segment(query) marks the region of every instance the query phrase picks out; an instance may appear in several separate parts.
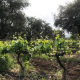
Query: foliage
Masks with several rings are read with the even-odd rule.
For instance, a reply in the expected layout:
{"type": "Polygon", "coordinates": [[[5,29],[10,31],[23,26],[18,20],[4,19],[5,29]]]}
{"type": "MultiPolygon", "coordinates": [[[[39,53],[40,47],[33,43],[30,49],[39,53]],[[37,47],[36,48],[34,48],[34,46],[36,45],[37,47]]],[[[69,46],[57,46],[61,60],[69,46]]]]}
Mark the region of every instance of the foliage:
{"type": "Polygon", "coordinates": [[[55,38],[58,34],[60,38],[65,38],[65,35],[63,30],[54,30],[54,41],[55,39],[55,38]]]}
{"type": "Polygon", "coordinates": [[[5,43],[1,41],[0,42],[0,54],[3,54],[8,53],[7,47],[8,48],[9,47],[8,43],[5,42],[5,43]]]}
{"type": "Polygon", "coordinates": [[[21,31],[24,32],[25,32],[25,28],[26,20],[25,16],[21,10],[25,7],[27,7],[29,4],[27,0],[0,0],[0,39],[3,39],[8,36],[9,38],[11,36],[16,32],[20,33],[21,31]]]}
{"type": "Polygon", "coordinates": [[[34,48],[32,48],[32,51],[34,54],[39,53],[37,54],[46,53],[44,54],[49,53],[50,53],[52,48],[51,41],[47,40],[43,39],[45,40],[37,39],[37,42],[36,40],[34,48]]]}
{"type": "MultiPolygon", "coordinates": [[[[66,40],[62,38],[61,37],[60,39],[58,34],[55,38],[55,41],[54,41],[47,39],[36,39],[38,40],[28,42],[28,41],[21,38],[21,36],[19,36],[17,40],[15,37],[15,39],[8,42],[9,41],[0,41],[0,54],[4,55],[7,53],[11,54],[16,53],[18,57],[18,59],[17,59],[18,61],[21,55],[22,61],[23,63],[24,61],[24,65],[27,64],[30,58],[35,56],[36,58],[37,54],[40,58],[45,58],[46,60],[49,59],[49,55],[51,54],[55,55],[54,54],[59,56],[63,56],[62,52],[63,53],[68,54],[72,54],[72,49],[70,47],[76,46],[75,47],[77,46],[78,51],[75,53],[79,54],[80,52],[79,48],[80,50],[80,43],[79,39],[77,42],[74,40],[66,40]],[[43,55],[44,54],[46,55],[43,55]]],[[[11,60],[7,54],[7,58],[6,55],[5,58],[7,62],[11,61],[11,60]]],[[[1,61],[5,61],[3,62],[6,63],[5,60],[2,59],[2,57],[1,57],[1,61]]],[[[19,63],[19,61],[17,62],[19,63]]],[[[9,65],[11,65],[10,63],[9,65]]]]}
{"type": "Polygon", "coordinates": [[[31,56],[28,51],[28,44],[27,40],[23,40],[21,37],[21,36],[18,37],[20,38],[16,40],[12,40],[9,44],[5,43],[7,44],[3,43],[1,43],[0,50],[0,54],[12,53],[16,53],[17,55],[17,60],[22,69],[24,69],[22,65],[19,60],[21,54],[22,52],[22,57],[24,62],[27,61],[29,61],[29,59],[31,56]]]}
{"type": "Polygon", "coordinates": [[[0,73],[2,71],[6,71],[10,69],[11,69],[14,64],[14,60],[12,58],[10,54],[1,55],[0,53],[0,73]]]}
{"type": "Polygon", "coordinates": [[[78,40],[79,39],[79,35],[77,34],[71,34],[70,38],[74,40],[78,40]]]}
{"type": "Polygon", "coordinates": [[[63,38],[59,38],[59,35],[58,35],[54,38],[56,39],[55,43],[56,53],[58,53],[58,54],[62,52],[63,54],[65,51],[65,54],[72,54],[71,50],[69,48],[66,44],[65,40],[63,38]]]}
{"type": "Polygon", "coordinates": [[[24,39],[20,38],[16,40],[13,40],[9,43],[4,42],[6,43],[1,42],[0,45],[0,52],[1,54],[8,53],[21,53],[21,51],[25,51],[28,52],[28,48],[27,50],[28,46],[28,44],[27,40],[22,40],[24,39]]]}
{"type": "Polygon", "coordinates": [[[28,42],[26,40],[20,39],[16,39],[18,40],[12,40],[9,48],[8,47],[8,51],[11,53],[15,53],[13,52],[17,53],[21,53],[21,51],[26,51],[24,50],[29,51],[27,50],[27,46],[28,42]]]}
{"type": "Polygon", "coordinates": [[[53,31],[51,27],[52,26],[48,26],[50,25],[46,22],[40,19],[39,19],[32,17],[27,17],[27,19],[28,23],[26,28],[27,34],[27,39],[29,42],[32,38],[32,40],[41,39],[41,37],[44,38],[46,37],[44,36],[48,36],[50,40],[51,38],[52,40],[53,35],[53,31]]]}
{"type": "Polygon", "coordinates": [[[54,22],[55,26],[60,27],[63,29],[65,29],[70,32],[74,34],[77,33],[80,35],[80,26],[79,28],[80,24],[80,12],[79,14],[80,10],[80,0],[74,0],[74,2],[70,3],[69,3],[65,6],[60,5],[59,8],[59,12],[58,16],[55,16],[55,24],[54,22]]]}

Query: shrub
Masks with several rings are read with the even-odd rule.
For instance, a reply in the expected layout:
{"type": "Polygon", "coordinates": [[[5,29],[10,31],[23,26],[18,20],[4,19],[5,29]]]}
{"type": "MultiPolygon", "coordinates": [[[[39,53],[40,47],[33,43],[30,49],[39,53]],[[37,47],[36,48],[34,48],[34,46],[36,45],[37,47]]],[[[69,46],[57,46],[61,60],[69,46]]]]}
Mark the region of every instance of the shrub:
{"type": "Polygon", "coordinates": [[[14,60],[12,58],[10,54],[6,54],[4,55],[0,55],[0,72],[2,72],[10,69],[10,67],[11,69],[14,63],[14,60]]]}

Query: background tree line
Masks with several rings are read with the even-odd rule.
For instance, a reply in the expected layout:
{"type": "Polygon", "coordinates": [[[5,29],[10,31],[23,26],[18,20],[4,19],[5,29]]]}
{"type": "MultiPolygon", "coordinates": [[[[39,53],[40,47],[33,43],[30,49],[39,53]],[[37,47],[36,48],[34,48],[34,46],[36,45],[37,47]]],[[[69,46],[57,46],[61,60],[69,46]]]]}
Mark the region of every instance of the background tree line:
{"type": "Polygon", "coordinates": [[[10,37],[11,36],[16,32],[18,33],[22,31],[25,31],[26,19],[24,14],[21,10],[25,7],[26,7],[30,4],[26,1],[24,0],[0,0],[0,39],[3,39],[8,36],[10,37]]]}
{"type": "MultiPolygon", "coordinates": [[[[49,39],[54,39],[56,32],[56,31],[52,29],[53,28],[49,25],[50,24],[40,19],[37,19],[33,17],[26,17],[24,13],[22,12],[23,8],[27,7],[29,6],[29,2],[26,0],[0,0],[0,39],[6,39],[4,38],[11,39],[12,39],[13,34],[14,35],[19,36],[17,35],[21,35],[23,38],[25,34],[25,36],[28,41],[37,39],[38,37],[38,39],[42,38],[46,38],[47,35],[49,39]],[[15,33],[16,31],[16,35],[15,33]]],[[[58,31],[60,34],[60,36],[63,35],[63,31],[59,31],[58,29],[58,31]]]]}

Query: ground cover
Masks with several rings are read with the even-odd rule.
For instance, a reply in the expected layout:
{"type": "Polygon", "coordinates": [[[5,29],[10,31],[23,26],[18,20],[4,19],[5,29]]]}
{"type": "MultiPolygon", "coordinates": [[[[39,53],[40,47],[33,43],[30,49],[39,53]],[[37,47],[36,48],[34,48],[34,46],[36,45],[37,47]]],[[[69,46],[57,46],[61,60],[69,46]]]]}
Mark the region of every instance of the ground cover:
{"type": "MultiPolygon", "coordinates": [[[[39,58],[34,58],[30,59],[29,65],[28,63],[26,70],[25,68],[25,75],[21,75],[20,68],[21,67],[19,67],[15,69],[11,69],[10,71],[6,71],[5,73],[5,71],[1,73],[0,74],[0,79],[3,80],[61,80],[62,76],[62,69],[58,64],[58,62],[57,64],[55,57],[54,59],[50,59],[46,60],[47,59],[42,59],[38,57],[39,58]]],[[[79,55],[78,56],[76,55],[72,57],[69,57],[69,55],[65,55],[63,59],[61,59],[63,64],[64,64],[67,70],[67,75],[66,73],[67,78],[66,76],[67,79],[65,80],[80,80],[80,75],[79,77],[80,71],[80,57],[78,57],[79,55]]]]}

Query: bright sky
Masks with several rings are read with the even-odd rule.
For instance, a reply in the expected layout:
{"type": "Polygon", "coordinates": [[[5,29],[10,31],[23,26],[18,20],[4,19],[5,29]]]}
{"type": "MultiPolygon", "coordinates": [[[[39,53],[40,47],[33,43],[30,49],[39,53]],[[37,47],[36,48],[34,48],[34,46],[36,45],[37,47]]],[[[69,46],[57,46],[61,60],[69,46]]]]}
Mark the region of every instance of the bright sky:
{"type": "Polygon", "coordinates": [[[27,17],[28,16],[38,18],[43,20],[47,22],[48,23],[50,23],[50,25],[54,30],[55,28],[54,24],[53,26],[54,23],[53,18],[53,14],[56,14],[58,11],[59,5],[64,5],[69,2],[74,1],[72,0],[28,0],[31,5],[31,6],[28,7],[24,9],[24,11],[27,17]]]}

